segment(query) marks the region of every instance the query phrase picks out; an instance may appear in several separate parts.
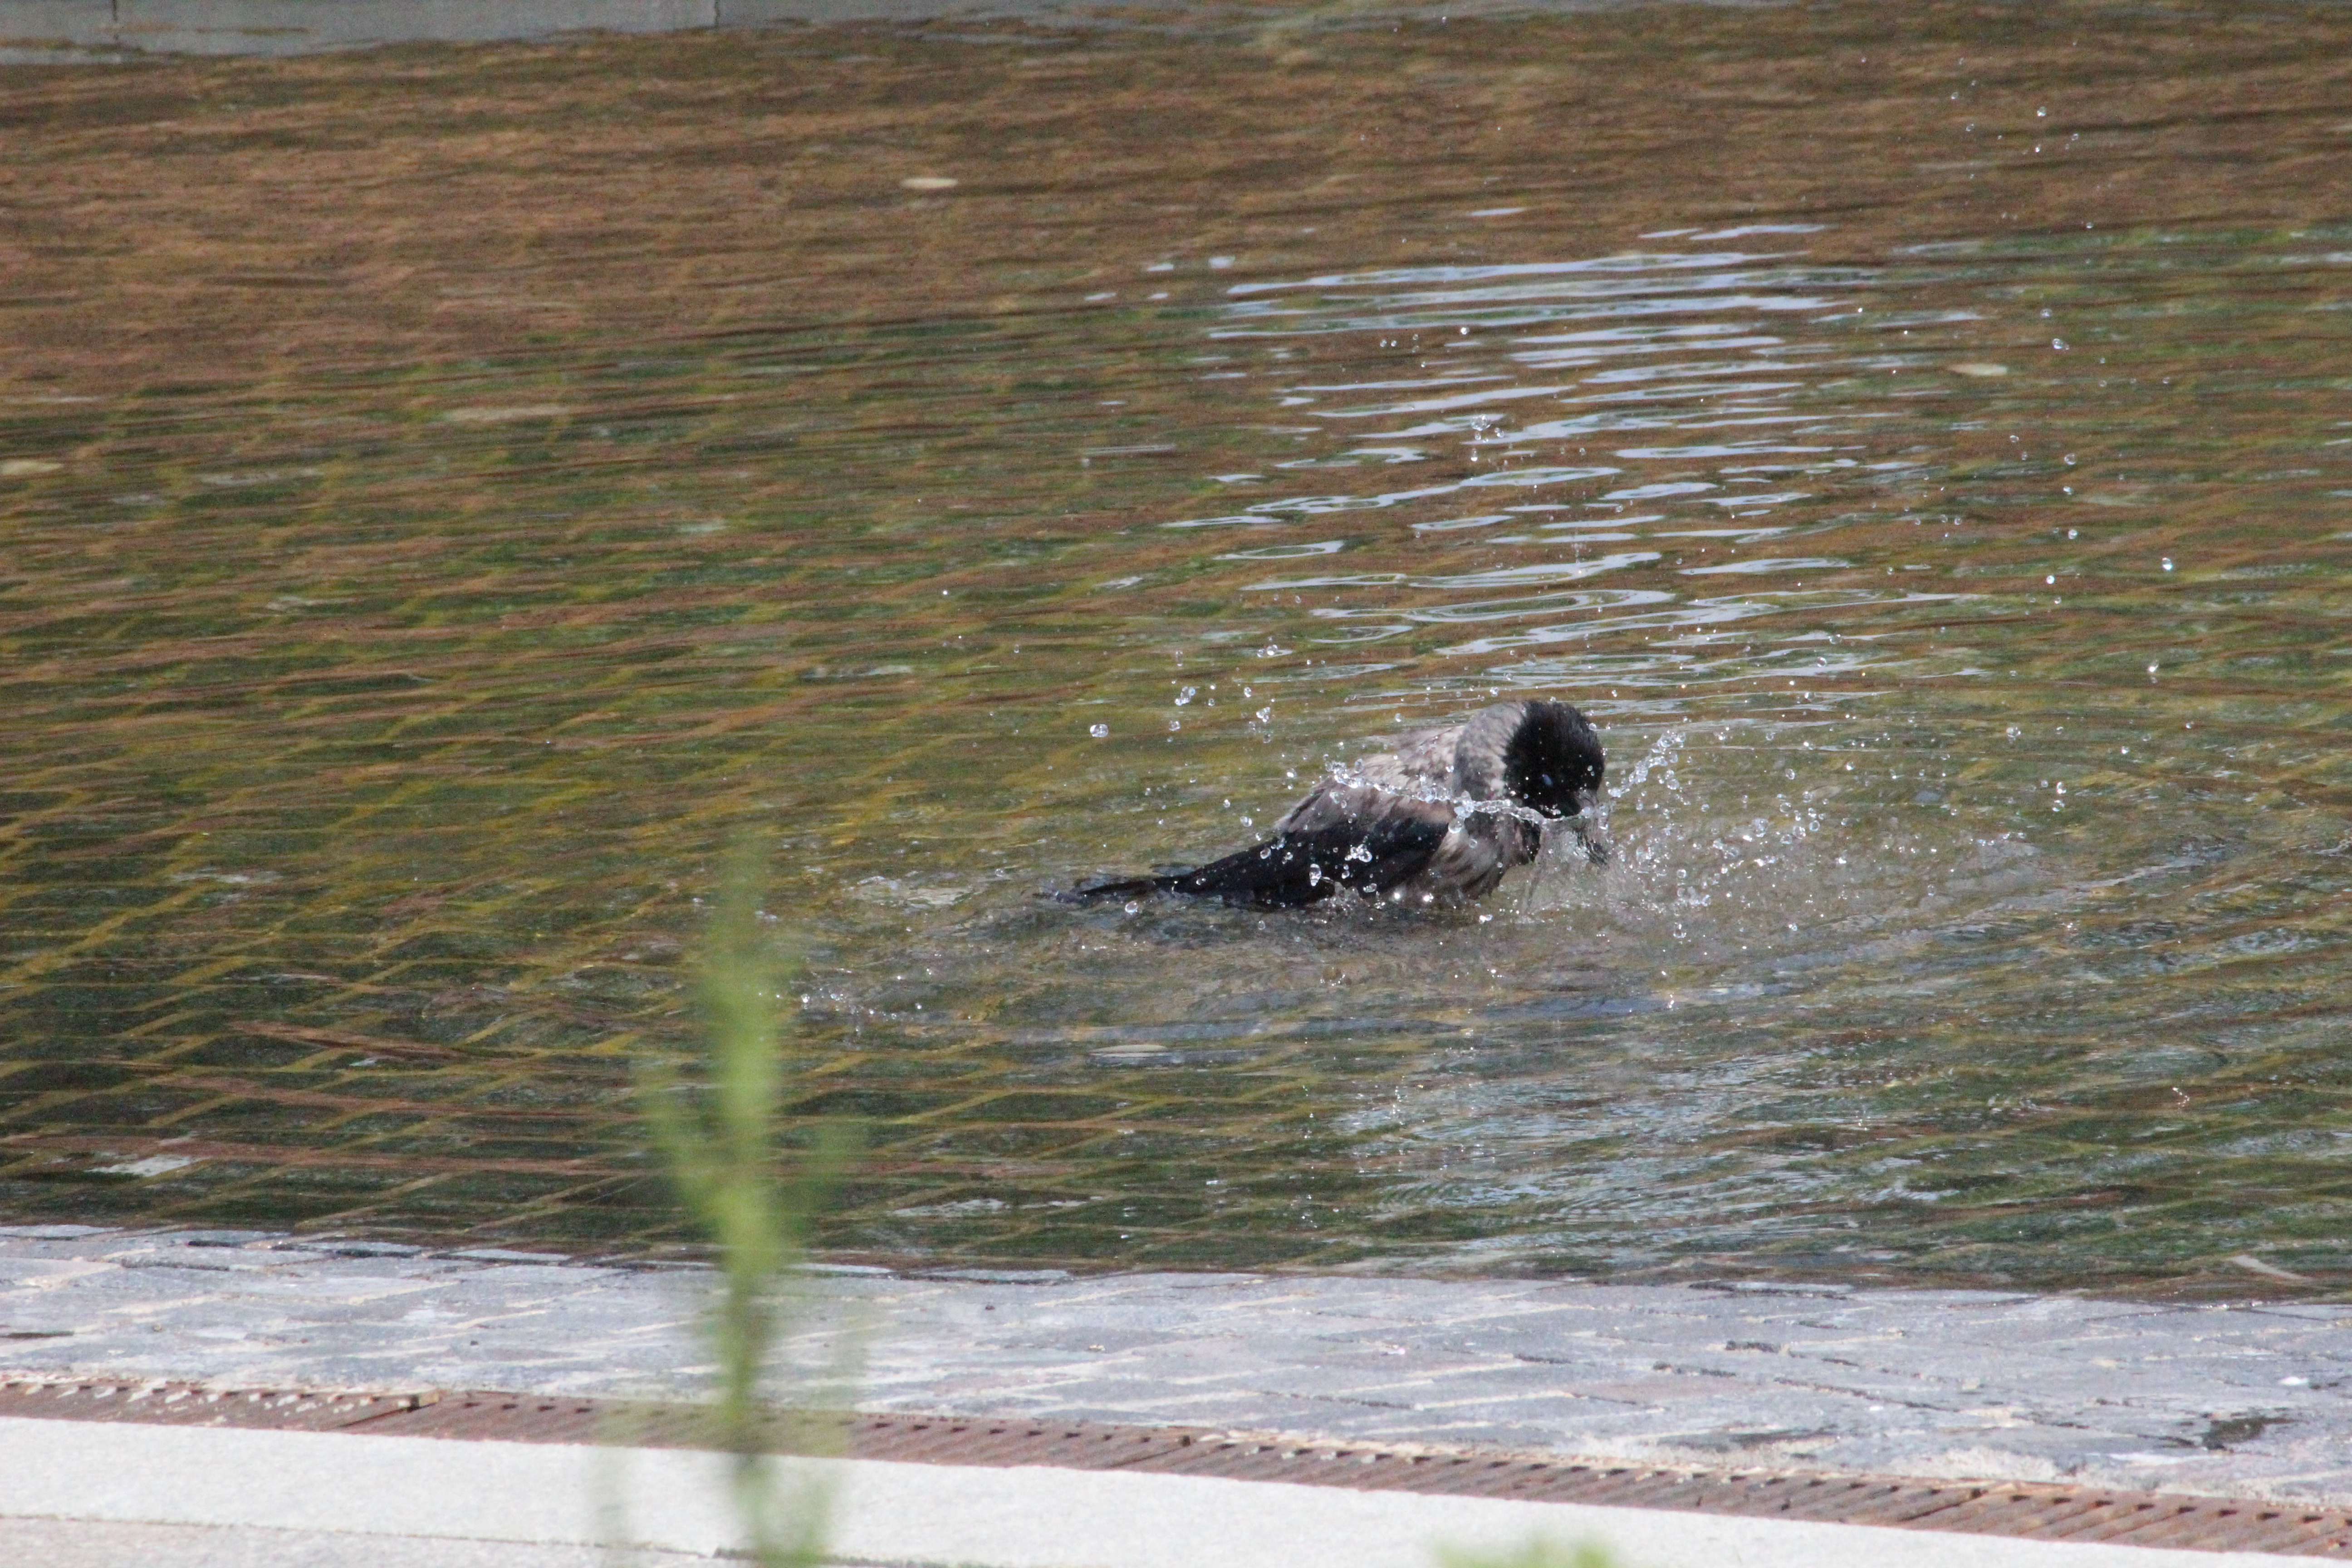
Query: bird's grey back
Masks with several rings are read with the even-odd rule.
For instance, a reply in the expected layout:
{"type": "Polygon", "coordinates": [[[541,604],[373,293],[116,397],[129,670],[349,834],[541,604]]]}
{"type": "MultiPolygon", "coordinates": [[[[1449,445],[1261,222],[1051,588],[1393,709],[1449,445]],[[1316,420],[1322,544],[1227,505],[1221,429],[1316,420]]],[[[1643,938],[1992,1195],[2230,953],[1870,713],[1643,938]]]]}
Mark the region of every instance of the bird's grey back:
{"type": "Polygon", "coordinates": [[[1525,716],[1525,703],[1494,703],[1461,724],[1412,732],[1401,737],[1392,749],[1362,757],[1349,772],[1361,782],[1381,789],[1423,795],[1436,792],[1480,800],[1498,798],[1503,793],[1505,752],[1525,716]]]}
{"type": "Polygon", "coordinates": [[[1360,758],[1351,772],[1364,782],[1381,788],[1407,794],[1448,793],[1452,792],[1455,746],[1464,726],[1456,725],[1440,729],[1417,731],[1402,736],[1392,749],[1360,758]]]}
{"type": "MultiPolygon", "coordinates": [[[[1407,733],[1391,749],[1362,756],[1351,766],[1320,780],[1274,825],[1276,834],[1316,831],[1367,818],[1372,813],[1402,810],[1413,815],[1430,815],[1430,803],[1451,794],[1455,743],[1463,725],[1407,733]]],[[[1450,821],[1452,811],[1442,804],[1435,806],[1435,816],[1450,821]]]]}
{"type": "Polygon", "coordinates": [[[1494,800],[1504,795],[1506,751],[1527,716],[1525,703],[1494,703],[1456,729],[1449,786],[1458,794],[1475,800],[1494,800]]]}

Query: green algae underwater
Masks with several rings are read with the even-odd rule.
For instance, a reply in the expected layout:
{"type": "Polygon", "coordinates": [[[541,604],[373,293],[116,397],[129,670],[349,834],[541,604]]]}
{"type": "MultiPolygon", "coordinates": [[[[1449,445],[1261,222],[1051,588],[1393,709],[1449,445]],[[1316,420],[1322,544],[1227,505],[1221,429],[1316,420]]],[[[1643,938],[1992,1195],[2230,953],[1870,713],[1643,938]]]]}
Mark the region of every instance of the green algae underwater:
{"type": "Polygon", "coordinates": [[[655,1257],[697,1246],[649,1152],[632,1066],[694,1051],[689,973],[727,842],[751,827],[779,848],[767,913],[804,942],[785,1133],[858,1117],[866,1146],[813,1240],[831,1256],[939,1268],[1328,1268],[1675,1279],[1769,1275],[2220,1295],[2341,1287],[2347,1256],[2347,567],[2352,567],[2352,220],[2341,195],[2352,22],[2338,7],[1663,7],[1397,25],[1239,8],[1185,27],[873,26],[62,68],[6,68],[14,361],[0,376],[0,618],[11,677],[0,891],[0,1209],[21,1223],[165,1224],[655,1257]],[[1538,691],[1583,705],[1611,750],[1611,868],[1550,864],[1469,911],[1063,907],[1051,889],[1244,844],[1328,764],[1502,696],[1538,691]]]}

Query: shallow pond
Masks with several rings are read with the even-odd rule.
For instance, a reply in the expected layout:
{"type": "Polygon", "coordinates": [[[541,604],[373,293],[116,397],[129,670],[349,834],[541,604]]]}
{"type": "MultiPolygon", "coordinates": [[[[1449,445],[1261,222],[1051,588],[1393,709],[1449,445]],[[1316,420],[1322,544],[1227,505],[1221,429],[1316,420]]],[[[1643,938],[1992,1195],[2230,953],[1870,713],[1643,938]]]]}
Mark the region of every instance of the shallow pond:
{"type": "Polygon", "coordinates": [[[257,61],[8,70],[16,356],[0,384],[6,746],[0,1200],[19,1219],[152,1219],[569,1248],[668,1247],[681,1235],[629,1114],[628,1061],[691,1045],[686,964],[721,846],[746,827],[770,836],[779,941],[799,951],[796,1117],[864,1116],[871,1157],[826,1239],[843,1253],[961,1264],[1743,1273],[2223,1290],[2347,1277],[2352,500],[2352,17],[2336,6],[1916,10],[1897,36],[1863,5],[1797,11],[1664,6],[1399,26],[1246,11],[1151,28],[852,27],[257,61]],[[1040,896],[1096,873],[1207,858],[1247,841],[1325,766],[1501,696],[1545,692],[1584,706],[1610,748],[1611,868],[1552,861],[1463,912],[1068,907],[1040,896]]]}

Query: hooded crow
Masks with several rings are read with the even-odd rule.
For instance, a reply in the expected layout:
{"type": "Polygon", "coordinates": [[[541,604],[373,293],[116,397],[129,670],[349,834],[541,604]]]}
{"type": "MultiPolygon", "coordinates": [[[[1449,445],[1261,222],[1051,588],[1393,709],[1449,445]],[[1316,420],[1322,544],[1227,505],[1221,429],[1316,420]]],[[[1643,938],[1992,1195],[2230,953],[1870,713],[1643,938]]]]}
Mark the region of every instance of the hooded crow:
{"type": "MultiPolygon", "coordinates": [[[[1490,705],[1462,724],[1409,734],[1392,750],[1364,758],[1355,768],[1335,770],[1276,823],[1272,838],[1191,871],[1105,882],[1076,889],[1070,897],[1086,900],[1171,892],[1270,908],[1297,907],[1319,901],[1345,889],[1364,897],[1417,903],[1473,900],[1492,891],[1509,869],[1536,860],[1549,822],[1580,816],[1594,804],[1602,782],[1605,758],[1593,727],[1578,710],[1562,702],[1537,700],[1490,705]]],[[[1605,861],[1607,847],[1580,821],[1574,826],[1591,861],[1605,861]]]]}

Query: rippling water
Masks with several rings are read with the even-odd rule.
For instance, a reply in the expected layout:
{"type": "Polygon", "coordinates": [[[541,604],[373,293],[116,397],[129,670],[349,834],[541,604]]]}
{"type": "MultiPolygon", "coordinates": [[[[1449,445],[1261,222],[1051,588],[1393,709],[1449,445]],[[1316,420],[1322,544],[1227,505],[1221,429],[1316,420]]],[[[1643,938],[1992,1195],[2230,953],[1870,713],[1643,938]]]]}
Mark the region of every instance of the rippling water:
{"type": "Polygon", "coordinates": [[[830,1239],[845,1252],[956,1260],[1615,1272],[1763,1269],[2111,1287],[2346,1276],[2347,670],[2352,532],[2352,216],[2341,196],[2343,12],[2310,5],[2242,29],[2231,12],[1927,13],[1884,39],[1866,13],[1622,12],[1393,33],[1270,21],[1149,35],[871,29],[33,75],[48,161],[20,155],[27,353],[2,409],[11,707],[0,1192],[13,1211],[643,1247],[677,1234],[635,1149],[625,1062],[690,1040],[681,969],[717,847],[749,825],[777,842],[776,929],[798,949],[805,1114],[866,1115],[876,1157],[830,1239]],[[1610,748],[1611,868],[1558,858],[1464,912],[1066,907],[1039,896],[1097,872],[1209,858],[1249,839],[1329,763],[1518,692],[1578,700],[1610,748]]]}

